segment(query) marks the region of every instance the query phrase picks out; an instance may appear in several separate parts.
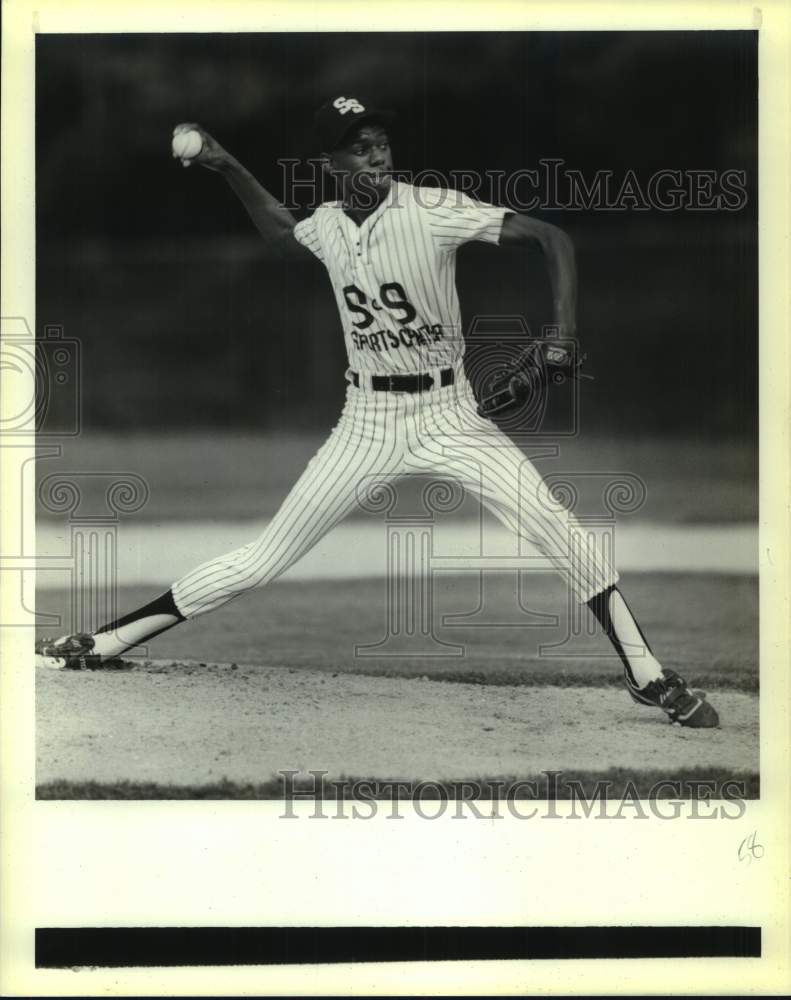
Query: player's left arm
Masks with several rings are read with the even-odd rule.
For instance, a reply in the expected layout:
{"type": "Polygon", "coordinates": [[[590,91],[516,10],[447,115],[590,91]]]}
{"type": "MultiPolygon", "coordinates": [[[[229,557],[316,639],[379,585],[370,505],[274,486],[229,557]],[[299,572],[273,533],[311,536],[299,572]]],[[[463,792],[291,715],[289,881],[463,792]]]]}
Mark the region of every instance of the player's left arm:
{"type": "Polygon", "coordinates": [[[546,260],[552,289],[554,321],[560,328],[562,335],[573,337],[576,331],[577,277],[574,248],[570,237],[560,228],[525,215],[509,214],[504,218],[499,241],[501,246],[538,246],[542,251],[546,260]]]}

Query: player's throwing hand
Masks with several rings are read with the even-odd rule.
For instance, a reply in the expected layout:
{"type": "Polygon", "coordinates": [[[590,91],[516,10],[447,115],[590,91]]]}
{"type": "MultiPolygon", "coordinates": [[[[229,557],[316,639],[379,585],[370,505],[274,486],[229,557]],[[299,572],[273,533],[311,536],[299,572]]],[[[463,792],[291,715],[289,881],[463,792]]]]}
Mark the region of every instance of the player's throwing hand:
{"type": "Polygon", "coordinates": [[[228,166],[232,158],[224,148],[207,132],[198,123],[180,123],[173,129],[172,146],[172,157],[180,159],[183,166],[188,167],[195,163],[215,171],[222,171],[228,166]]]}

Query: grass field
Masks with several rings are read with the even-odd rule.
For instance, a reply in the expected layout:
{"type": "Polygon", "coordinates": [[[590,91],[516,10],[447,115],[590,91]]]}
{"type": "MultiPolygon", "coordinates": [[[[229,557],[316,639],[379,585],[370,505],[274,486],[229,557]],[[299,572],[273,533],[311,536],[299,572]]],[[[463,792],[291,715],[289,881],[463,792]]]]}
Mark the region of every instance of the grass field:
{"type": "MultiPolygon", "coordinates": [[[[600,635],[569,636],[565,593],[559,579],[538,574],[524,598],[529,617],[516,606],[513,577],[487,577],[484,603],[488,624],[464,628],[443,623],[444,615],[476,609],[480,596],[478,575],[449,576],[436,593],[435,638],[463,647],[463,655],[409,655],[411,640],[401,635],[386,651],[408,655],[364,656],[354,646],[377,643],[385,636],[384,581],[278,583],[157,638],[146,652],[122,670],[81,673],[40,672],[37,678],[38,796],[44,798],[279,798],[281,769],[327,768],[330,780],[347,782],[357,778],[437,779],[450,789],[459,780],[533,779],[547,768],[562,768],[567,780],[613,780],[615,795],[631,782],[644,791],[656,777],[686,781],[702,774],[719,783],[737,777],[754,797],[758,788],[758,590],[756,578],[675,574],[632,575],[621,583],[661,661],[707,690],[723,721],[719,730],[697,731],[670,727],[661,713],[632,705],[620,685],[620,665],[600,635]],[[555,625],[537,616],[558,616],[555,625]]],[[[139,588],[121,593],[122,608],[137,605],[152,594],[139,588]]],[[[46,594],[47,608],[65,607],[68,595],[46,594]]]]}
{"type": "MultiPolygon", "coordinates": [[[[547,573],[538,575],[527,591],[526,606],[537,615],[557,616],[557,625],[548,624],[519,610],[514,593],[514,576],[488,576],[485,583],[486,607],[490,625],[442,626],[444,616],[476,609],[481,592],[477,574],[447,576],[435,594],[436,637],[441,641],[466,647],[461,657],[438,646],[432,652],[448,655],[409,656],[410,642],[404,637],[392,643],[398,655],[355,656],[355,646],[376,643],[386,635],[385,581],[351,580],[339,584],[279,582],[228,604],[217,613],[194,620],[155,639],[138,659],[257,664],[264,668],[300,669],[487,684],[523,685],[620,684],[619,661],[601,634],[575,637],[569,646],[540,653],[538,648],[562,642],[568,631],[567,601],[562,584],[547,573]]],[[[639,575],[624,579],[621,586],[662,662],[701,684],[754,692],[758,688],[758,590],[755,578],[661,574],[639,575]]],[[[155,596],[143,587],[121,592],[121,610],[138,606],[155,596]]],[[[46,594],[47,608],[65,607],[67,594],[46,594]]]]}
{"type": "MultiPolygon", "coordinates": [[[[38,463],[38,480],[56,474],[130,472],[142,477],[149,486],[150,499],[134,518],[151,520],[217,518],[229,520],[270,518],[328,433],[324,433],[233,434],[229,433],[161,435],[141,434],[119,436],[87,432],[67,442],[61,457],[45,458],[38,463]]],[[[581,474],[575,483],[580,492],[580,512],[599,513],[601,481],[588,473],[627,473],[642,478],[647,490],[645,505],[630,518],[677,524],[751,522],[757,518],[757,450],[748,440],[708,440],[692,436],[685,438],[605,437],[583,434],[578,437],[558,440],[559,455],[536,461],[541,474],[581,474]]],[[[101,502],[108,482],[99,478],[94,485],[101,502]]],[[[90,477],[80,480],[80,488],[89,494],[90,477]]],[[[469,500],[459,513],[478,509],[469,500]]],[[[46,509],[40,509],[39,514],[50,517],[46,509]]]]}

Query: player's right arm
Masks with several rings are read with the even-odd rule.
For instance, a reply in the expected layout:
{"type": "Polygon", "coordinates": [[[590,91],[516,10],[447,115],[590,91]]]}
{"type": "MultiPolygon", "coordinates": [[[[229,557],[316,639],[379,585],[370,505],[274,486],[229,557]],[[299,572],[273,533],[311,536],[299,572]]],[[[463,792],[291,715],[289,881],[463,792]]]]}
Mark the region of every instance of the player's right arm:
{"type": "Polygon", "coordinates": [[[244,206],[272,256],[289,259],[314,259],[314,255],[293,237],[296,220],[290,212],[280,204],[274,196],[264,188],[246,168],[200,125],[186,122],[176,128],[195,130],[201,135],[203,142],[201,152],[191,161],[186,161],[186,165],[193,162],[222,175],[244,206]]]}

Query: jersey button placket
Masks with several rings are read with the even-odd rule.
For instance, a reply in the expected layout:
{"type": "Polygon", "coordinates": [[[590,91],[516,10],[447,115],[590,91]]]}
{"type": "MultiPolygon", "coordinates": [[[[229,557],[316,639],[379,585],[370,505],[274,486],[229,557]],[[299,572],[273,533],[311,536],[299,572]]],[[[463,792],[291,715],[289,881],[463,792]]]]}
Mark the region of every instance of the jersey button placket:
{"type": "Polygon", "coordinates": [[[356,245],[356,262],[359,267],[366,270],[369,264],[369,242],[364,233],[359,236],[356,245]]]}

